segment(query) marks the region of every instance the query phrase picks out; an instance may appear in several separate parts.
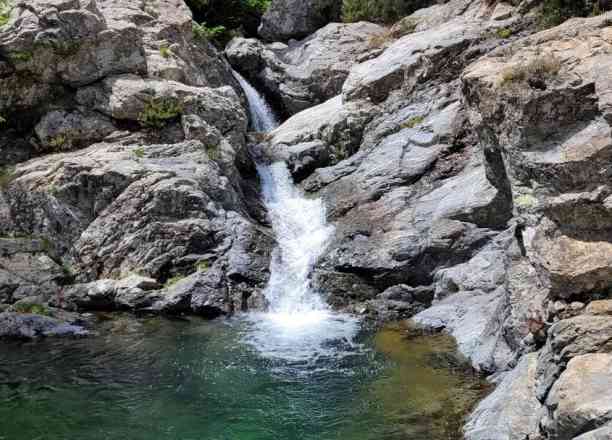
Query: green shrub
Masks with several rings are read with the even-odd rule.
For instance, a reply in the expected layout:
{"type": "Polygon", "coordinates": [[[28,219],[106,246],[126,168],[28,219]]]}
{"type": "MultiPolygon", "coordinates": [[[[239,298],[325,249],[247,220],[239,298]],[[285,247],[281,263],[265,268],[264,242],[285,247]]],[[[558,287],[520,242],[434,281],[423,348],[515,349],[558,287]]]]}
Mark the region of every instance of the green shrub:
{"type": "Polygon", "coordinates": [[[7,24],[9,20],[12,7],[11,1],[7,0],[0,0],[0,27],[1,27],[7,24]]]}
{"type": "Polygon", "coordinates": [[[30,61],[33,57],[33,53],[28,51],[18,51],[10,53],[10,57],[13,61],[26,62],[30,61]]]}
{"type": "Polygon", "coordinates": [[[209,269],[209,265],[208,261],[204,260],[200,262],[199,262],[196,267],[199,272],[205,272],[209,269]]]}
{"type": "Polygon", "coordinates": [[[540,26],[545,29],[556,26],[573,17],[586,17],[592,15],[596,15],[602,12],[600,5],[604,3],[597,0],[544,0],[542,11],[540,17],[540,26]]]}
{"type": "Polygon", "coordinates": [[[342,7],[342,17],[345,22],[367,21],[381,23],[392,23],[406,16],[419,9],[428,5],[431,1],[423,0],[343,0],[342,7]]]}
{"type": "Polygon", "coordinates": [[[66,134],[59,134],[54,137],[50,139],[49,144],[52,148],[55,151],[59,151],[65,149],[68,145],[68,138],[66,134]]]}
{"type": "Polygon", "coordinates": [[[137,147],[137,148],[133,150],[133,154],[139,159],[142,159],[145,155],[145,151],[143,147],[137,147]]]}
{"type": "Polygon", "coordinates": [[[44,305],[33,303],[21,302],[23,303],[18,303],[12,306],[12,308],[15,312],[25,314],[35,314],[40,315],[47,316],[51,313],[49,311],[44,305]]]}
{"type": "Polygon", "coordinates": [[[198,24],[197,22],[193,22],[192,27],[193,33],[195,38],[199,40],[214,40],[220,37],[228,31],[224,26],[219,26],[207,27],[206,23],[198,24]]]}
{"type": "Polygon", "coordinates": [[[496,34],[499,38],[506,39],[510,37],[513,33],[511,29],[507,28],[500,28],[496,30],[496,34]]]}
{"type": "Polygon", "coordinates": [[[185,0],[193,13],[194,20],[199,23],[205,23],[206,28],[215,31],[214,38],[210,39],[218,43],[222,44],[228,41],[237,33],[253,37],[257,37],[257,29],[261,21],[261,17],[268,7],[271,1],[269,0],[185,0]]]}
{"type": "Polygon", "coordinates": [[[529,62],[516,64],[508,67],[502,71],[501,84],[504,85],[515,82],[519,82],[533,80],[544,80],[558,74],[558,73],[561,68],[561,61],[553,55],[540,55],[530,60],[529,62]]]}
{"type": "Polygon", "coordinates": [[[168,58],[172,56],[173,54],[172,50],[166,45],[161,45],[159,49],[160,55],[164,58],[168,58]]]}
{"type": "Polygon", "coordinates": [[[138,118],[141,125],[148,128],[162,128],[169,122],[182,114],[182,106],[175,98],[152,98],[145,106],[138,118]]]}

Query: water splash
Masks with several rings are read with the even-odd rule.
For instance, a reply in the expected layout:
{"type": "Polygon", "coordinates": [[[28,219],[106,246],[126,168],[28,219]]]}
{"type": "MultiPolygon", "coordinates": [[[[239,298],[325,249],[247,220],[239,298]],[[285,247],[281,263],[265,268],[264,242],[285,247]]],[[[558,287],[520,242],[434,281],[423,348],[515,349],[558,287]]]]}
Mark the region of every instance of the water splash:
{"type": "MultiPolygon", "coordinates": [[[[315,264],[326,248],[334,232],[334,227],[327,223],[325,206],[321,199],[309,199],[295,186],[285,162],[278,162],[270,165],[258,164],[257,168],[262,186],[263,198],[277,243],[272,255],[270,267],[270,279],[264,293],[269,306],[268,313],[251,313],[246,318],[249,324],[243,339],[265,357],[290,363],[315,367],[322,361],[326,362],[330,359],[337,359],[355,351],[354,339],[360,329],[359,320],[352,316],[332,311],[312,284],[311,277],[315,264]]],[[[235,76],[243,88],[249,104],[252,126],[256,131],[266,132],[278,127],[278,121],[265,99],[241,76],[235,72],[235,76]]]]}

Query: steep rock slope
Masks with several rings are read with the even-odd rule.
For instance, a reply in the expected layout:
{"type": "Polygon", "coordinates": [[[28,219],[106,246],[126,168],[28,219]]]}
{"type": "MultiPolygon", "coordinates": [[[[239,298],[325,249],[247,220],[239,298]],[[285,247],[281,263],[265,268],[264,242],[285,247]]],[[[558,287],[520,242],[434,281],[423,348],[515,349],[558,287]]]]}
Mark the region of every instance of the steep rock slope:
{"type": "Polygon", "coordinates": [[[19,3],[11,11],[9,22],[0,29],[0,112],[4,126],[0,141],[0,162],[3,166],[0,193],[0,233],[9,252],[3,254],[0,270],[0,304],[33,299],[66,308],[143,308],[176,312],[194,312],[212,316],[247,307],[265,281],[272,239],[254,218],[261,216],[254,195],[254,170],[246,151],[247,117],[239,89],[226,62],[209,43],[192,32],[191,13],[182,1],[166,0],[145,4],[124,0],[98,2],[80,0],[19,3]]]}

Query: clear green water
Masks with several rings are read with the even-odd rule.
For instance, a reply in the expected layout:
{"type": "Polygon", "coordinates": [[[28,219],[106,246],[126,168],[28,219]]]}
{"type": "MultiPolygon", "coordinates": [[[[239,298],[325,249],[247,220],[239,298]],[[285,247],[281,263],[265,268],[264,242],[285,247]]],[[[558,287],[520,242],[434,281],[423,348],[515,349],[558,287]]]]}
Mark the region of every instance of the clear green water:
{"type": "Polygon", "coordinates": [[[358,336],[359,346],[339,357],[329,357],[314,363],[299,363],[265,359],[242,341],[247,329],[242,321],[174,321],[123,317],[102,323],[98,336],[80,340],[48,340],[25,343],[0,343],[0,440],[100,440],[104,439],[151,440],[307,440],[349,439],[354,440],[446,440],[459,438],[457,429],[465,412],[483,392],[483,383],[448,360],[455,347],[444,337],[404,339],[402,329],[390,328],[377,333],[362,331],[358,336]]]}

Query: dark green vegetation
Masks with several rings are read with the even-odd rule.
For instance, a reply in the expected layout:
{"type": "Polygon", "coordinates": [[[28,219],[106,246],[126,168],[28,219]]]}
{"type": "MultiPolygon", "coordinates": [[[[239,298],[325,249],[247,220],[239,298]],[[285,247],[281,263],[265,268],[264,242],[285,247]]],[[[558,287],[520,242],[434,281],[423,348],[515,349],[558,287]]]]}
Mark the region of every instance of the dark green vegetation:
{"type": "Polygon", "coordinates": [[[257,36],[257,29],[260,23],[261,17],[269,5],[271,0],[186,0],[186,2],[193,12],[194,20],[199,23],[199,27],[194,27],[194,32],[197,37],[204,36],[209,39],[214,40],[222,44],[226,42],[235,34],[240,34],[251,37],[257,36]]]}
{"type": "Polygon", "coordinates": [[[602,12],[611,8],[612,4],[609,0],[544,0],[540,23],[543,28],[550,28],[558,25],[570,18],[575,17],[585,17],[593,15],[597,15],[602,12]]]}
{"type": "Polygon", "coordinates": [[[199,439],[265,440],[276,439],[325,440],[403,440],[407,439],[456,440],[461,438],[458,429],[465,413],[483,392],[483,381],[468,374],[453,355],[454,347],[449,338],[443,336],[406,338],[403,328],[390,328],[376,334],[364,333],[358,339],[369,349],[332,359],[323,357],[308,363],[263,358],[241,341],[248,329],[245,322],[168,321],[161,319],[135,319],[131,317],[100,315],[100,335],[82,340],[47,340],[31,343],[3,343],[0,349],[0,438],[15,440],[64,440],[69,439],[92,440],[120,439],[141,440],[199,439]]]}
{"type": "Polygon", "coordinates": [[[380,23],[393,23],[401,18],[410,14],[418,9],[428,6],[432,3],[431,0],[343,0],[342,11],[342,17],[345,22],[354,22],[363,20],[380,23]]]}

